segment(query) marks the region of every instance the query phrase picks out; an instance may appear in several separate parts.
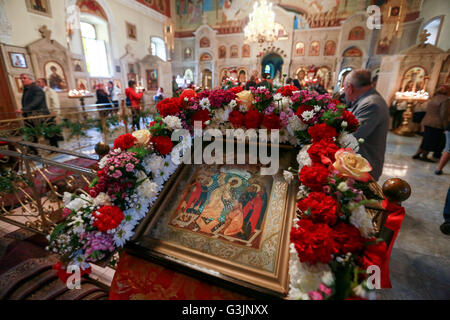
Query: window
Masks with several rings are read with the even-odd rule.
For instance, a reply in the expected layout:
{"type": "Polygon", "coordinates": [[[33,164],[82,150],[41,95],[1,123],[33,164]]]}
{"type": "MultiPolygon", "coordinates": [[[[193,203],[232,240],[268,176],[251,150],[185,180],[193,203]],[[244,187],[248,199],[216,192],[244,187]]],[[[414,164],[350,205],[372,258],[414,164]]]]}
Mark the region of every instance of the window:
{"type": "Polygon", "coordinates": [[[423,29],[429,31],[427,32],[431,34],[425,43],[427,43],[433,45],[437,45],[438,41],[439,33],[442,20],[442,17],[438,17],[433,19],[426,24],[425,25],[423,29]]]}
{"type": "Polygon", "coordinates": [[[104,40],[99,39],[98,35],[98,31],[95,24],[90,23],[81,21],[80,23],[82,40],[86,61],[87,66],[90,76],[95,77],[110,77],[110,74],[106,44],[104,40]]]}
{"type": "Polygon", "coordinates": [[[157,56],[164,61],[166,61],[166,53],[165,44],[163,40],[161,38],[153,37],[151,40],[151,47],[152,55],[157,56]]]}

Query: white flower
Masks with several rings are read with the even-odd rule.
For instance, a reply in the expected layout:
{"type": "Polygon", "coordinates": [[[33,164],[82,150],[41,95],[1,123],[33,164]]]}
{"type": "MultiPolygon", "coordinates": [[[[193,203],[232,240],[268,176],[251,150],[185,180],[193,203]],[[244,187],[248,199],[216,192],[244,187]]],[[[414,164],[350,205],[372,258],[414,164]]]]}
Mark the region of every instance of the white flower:
{"type": "Polygon", "coordinates": [[[275,101],[278,101],[283,99],[283,97],[281,93],[278,93],[274,95],[273,98],[275,101]]]}
{"type": "Polygon", "coordinates": [[[293,104],[292,100],[288,97],[283,97],[282,100],[282,108],[285,109],[289,109],[292,105],[293,104]]]}
{"type": "Polygon", "coordinates": [[[353,135],[346,132],[343,132],[339,137],[337,141],[342,148],[350,148],[357,152],[359,151],[359,144],[355,137],[353,135]]]}
{"type": "Polygon", "coordinates": [[[290,136],[287,131],[287,130],[283,128],[279,130],[279,143],[284,143],[289,141],[290,136]]]}
{"type": "Polygon", "coordinates": [[[375,292],[367,290],[361,284],[353,288],[353,293],[354,291],[355,295],[364,299],[375,300],[376,296],[375,292]]]}
{"type": "Polygon", "coordinates": [[[372,220],[370,216],[365,209],[364,206],[361,206],[354,203],[350,203],[350,207],[355,205],[357,206],[354,210],[353,208],[350,218],[350,223],[360,230],[362,236],[366,238],[370,238],[374,233],[375,232],[373,226],[372,220]]]}
{"type": "Polygon", "coordinates": [[[315,113],[314,111],[304,111],[301,116],[305,120],[303,121],[307,121],[311,120],[314,117],[315,113]]]}
{"type": "Polygon", "coordinates": [[[151,172],[157,172],[162,169],[162,168],[164,164],[164,158],[155,154],[154,154],[150,157],[146,158],[144,162],[145,168],[149,170],[151,172]]]}
{"type": "Polygon", "coordinates": [[[109,159],[108,156],[106,156],[102,158],[98,163],[99,168],[102,169],[106,166],[106,161],[109,159]]]}
{"type": "Polygon", "coordinates": [[[244,113],[248,112],[248,106],[245,104],[240,104],[239,106],[239,110],[244,113]]]}
{"type": "Polygon", "coordinates": [[[186,96],[184,99],[185,102],[188,102],[189,100],[186,96]]]}
{"type": "Polygon", "coordinates": [[[286,171],[286,169],[283,173],[285,179],[288,184],[292,181],[294,177],[292,173],[290,171],[286,171]]]}
{"type": "Polygon", "coordinates": [[[123,247],[125,244],[134,234],[133,230],[134,228],[132,224],[127,224],[123,222],[122,222],[117,229],[114,238],[115,245],[118,247],[123,247]]]}
{"type": "Polygon", "coordinates": [[[208,98],[204,98],[199,102],[200,106],[203,110],[206,109],[210,110],[210,106],[211,106],[210,102],[208,98]]]}
{"type": "Polygon", "coordinates": [[[359,144],[362,144],[366,141],[362,138],[359,138],[358,141],[359,144]]]}
{"type": "Polygon", "coordinates": [[[173,130],[178,129],[182,129],[182,123],[181,119],[175,116],[168,116],[164,118],[163,121],[169,128],[169,129],[173,130]]]}
{"type": "Polygon", "coordinates": [[[141,183],[137,189],[137,194],[144,199],[150,199],[156,196],[158,192],[158,186],[156,183],[152,182],[150,182],[147,178],[142,184],[141,183]]]}
{"type": "Polygon", "coordinates": [[[293,243],[290,243],[290,254],[289,269],[290,283],[289,300],[298,299],[309,300],[308,292],[317,291],[324,277],[328,275],[331,271],[328,265],[319,263],[311,266],[305,263],[300,262],[297,252],[293,243]]]}
{"type": "Polygon", "coordinates": [[[67,206],[72,200],[72,194],[67,192],[65,192],[63,198],[64,204],[67,206]]]}
{"type": "Polygon", "coordinates": [[[341,124],[342,127],[344,128],[348,127],[348,123],[345,121],[344,120],[341,124]]]}
{"type": "Polygon", "coordinates": [[[66,208],[76,212],[78,211],[94,199],[84,195],[80,195],[82,196],[78,197],[66,205],[66,208]]]}
{"type": "Polygon", "coordinates": [[[316,113],[321,112],[319,111],[323,108],[321,106],[317,105],[314,106],[314,110],[316,113]]]}
{"type": "Polygon", "coordinates": [[[312,165],[312,161],[308,153],[308,149],[309,149],[311,145],[306,145],[308,146],[303,147],[297,156],[297,161],[299,165],[299,169],[300,171],[303,167],[304,166],[310,166],[312,165]]]}
{"type": "Polygon", "coordinates": [[[302,184],[299,188],[299,190],[297,194],[297,200],[299,200],[303,199],[307,197],[309,193],[307,187],[303,185],[302,184]]]}
{"type": "Polygon", "coordinates": [[[345,181],[344,181],[340,183],[339,184],[337,188],[339,191],[344,192],[348,191],[349,189],[349,187],[345,181]]]}
{"type": "Polygon", "coordinates": [[[293,115],[293,116],[289,118],[287,128],[288,132],[293,136],[295,135],[295,132],[299,131],[303,131],[307,129],[307,125],[300,120],[297,115],[293,115]]]}
{"type": "Polygon", "coordinates": [[[93,205],[96,206],[102,206],[109,205],[111,204],[111,200],[109,196],[105,193],[101,192],[103,193],[98,194],[96,198],[93,199],[93,205]]]}
{"type": "Polygon", "coordinates": [[[323,284],[327,286],[327,287],[331,287],[334,283],[335,281],[333,273],[330,270],[329,272],[325,272],[321,279],[323,284]]]}
{"type": "Polygon", "coordinates": [[[234,99],[230,101],[229,106],[231,109],[232,109],[237,106],[237,104],[236,99],[235,101],[234,99]]]}

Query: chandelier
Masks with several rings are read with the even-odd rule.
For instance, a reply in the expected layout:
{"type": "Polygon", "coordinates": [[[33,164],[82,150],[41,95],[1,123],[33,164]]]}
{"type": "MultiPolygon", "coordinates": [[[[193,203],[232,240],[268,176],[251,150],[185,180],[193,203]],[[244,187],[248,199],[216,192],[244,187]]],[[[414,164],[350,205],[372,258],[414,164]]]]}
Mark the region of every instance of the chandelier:
{"type": "Polygon", "coordinates": [[[272,9],[272,3],[268,4],[266,0],[260,0],[254,3],[253,12],[249,14],[249,24],[244,28],[245,42],[256,42],[262,45],[265,42],[273,42],[278,39],[278,35],[277,28],[275,22],[275,14],[272,9]]]}

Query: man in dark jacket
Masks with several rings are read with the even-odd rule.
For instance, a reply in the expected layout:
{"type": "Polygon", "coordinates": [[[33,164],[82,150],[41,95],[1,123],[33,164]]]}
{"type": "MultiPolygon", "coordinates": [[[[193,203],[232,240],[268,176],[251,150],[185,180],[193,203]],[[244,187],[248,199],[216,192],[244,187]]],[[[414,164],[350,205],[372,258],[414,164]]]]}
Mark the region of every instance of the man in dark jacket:
{"type": "MultiPolygon", "coordinates": [[[[43,115],[49,115],[50,113],[47,107],[46,102],[45,93],[40,87],[35,84],[34,77],[28,74],[21,74],[20,79],[24,87],[22,99],[22,113],[24,118],[29,117],[43,115]]],[[[25,120],[25,124],[30,127],[34,127],[40,124],[44,120],[38,119],[32,120],[25,120]]],[[[50,144],[53,146],[58,147],[57,141],[59,140],[55,137],[51,137],[53,138],[49,138],[50,144]]],[[[37,150],[34,148],[30,148],[30,152],[37,154],[37,150]]],[[[33,141],[31,141],[35,143],[38,141],[37,136],[33,136],[33,141]]],[[[48,125],[52,125],[51,123],[47,123],[48,125]]]]}

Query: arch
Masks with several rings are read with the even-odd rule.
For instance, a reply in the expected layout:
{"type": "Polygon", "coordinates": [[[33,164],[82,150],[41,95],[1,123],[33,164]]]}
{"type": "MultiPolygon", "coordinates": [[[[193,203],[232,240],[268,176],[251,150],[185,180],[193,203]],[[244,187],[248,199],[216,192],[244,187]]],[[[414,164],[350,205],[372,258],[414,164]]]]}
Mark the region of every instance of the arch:
{"type": "Polygon", "coordinates": [[[305,44],[302,42],[300,41],[296,43],[295,48],[295,56],[304,56],[305,54],[305,44]]]}
{"type": "Polygon", "coordinates": [[[271,79],[274,79],[275,77],[278,73],[282,74],[282,68],[284,63],[283,59],[280,54],[274,53],[269,53],[262,59],[262,63],[261,64],[262,70],[261,74],[269,73],[271,79]],[[268,70],[268,72],[265,71],[268,70]]]}
{"type": "Polygon", "coordinates": [[[202,54],[199,59],[200,62],[207,61],[212,61],[213,59],[211,55],[212,54],[210,54],[206,52],[202,54]]]}
{"type": "Polygon", "coordinates": [[[363,55],[363,54],[362,50],[357,47],[353,46],[348,48],[343,52],[343,57],[362,57],[363,55]]]}
{"type": "Polygon", "coordinates": [[[100,17],[107,21],[108,21],[108,17],[104,9],[103,8],[97,1],[93,0],[78,0],[76,4],[79,8],[81,13],[85,13],[100,17]]]}
{"type": "Polygon", "coordinates": [[[426,84],[427,72],[425,68],[421,66],[412,66],[405,70],[402,78],[400,92],[410,91],[417,92],[417,91],[426,90],[426,84]]]}
{"type": "Polygon", "coordinates": [[[319,56],[320,54],[320,45],[319,41],[312,41],[310,44],[309,48],[309,52],[308,55],[311,56],[319,56]]]}
{"type": "Polygon", "coordinates": [[[212,75],[212,71],[208,68],[206,68],[202,70],[201,75],[201,83],[203,88],[206,89],[211,89],[212,87],[213,80],[212,75]]]}
{"type": "Polygon", "coordinates": [[[355,26],[357,27],[352,28],[349,33],[348,40],[364,40],[365,36],[365,32],[364,28],[360,26],[355,26]]]}

